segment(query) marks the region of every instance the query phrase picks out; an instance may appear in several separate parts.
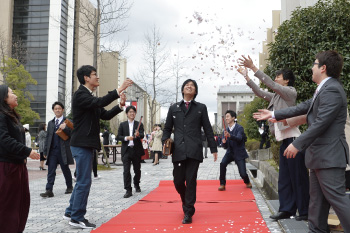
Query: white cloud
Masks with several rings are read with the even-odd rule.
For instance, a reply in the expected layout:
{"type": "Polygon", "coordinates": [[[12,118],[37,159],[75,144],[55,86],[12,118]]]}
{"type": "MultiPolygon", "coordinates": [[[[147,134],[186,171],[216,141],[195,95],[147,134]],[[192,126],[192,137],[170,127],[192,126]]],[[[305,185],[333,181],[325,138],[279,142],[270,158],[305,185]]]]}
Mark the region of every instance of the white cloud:
{"type": "MultiPolygon", "coordinates": [[[[178,52],[187,59],[187,66],[186,73],[188,77],[197,80],[199,87],[199,93],[196,100],[207,105],[211,121],[213,121],[216,110],[216,93],[220,85],[241,84],[245,81],[232,67],[236,64],[235,60],[242,54],[251,56],[257,66],[258,62],[258,55],[262,48],[261,42],[266,39],[266,28],[272,27],[272,10],[281,10],[280,0],[270,0],[266,1],[256,0],[247,0],[243,1],[229,0],[135,0],[130,16],[128,30],[119,36],[121,40],[129,37],[129,46],[126,55],[128,59],[128,66],[127,75],[132,78],[136,75],[139,67],[143,66],[142,55],[142,48],[145,32],[155,24],[160,30],[163,35],[163,39],[171,51],[171,57],[178,52]],[[193,16],[196,11],[204,19],[200,24],[193,16]],[[215,45],[216,53],[207,51],[215,45]],[[197,56],[193,60],[192,56],[197,56]]],[[[162,112],[162,117],[166,117],[167,107],[162,112]]]]}

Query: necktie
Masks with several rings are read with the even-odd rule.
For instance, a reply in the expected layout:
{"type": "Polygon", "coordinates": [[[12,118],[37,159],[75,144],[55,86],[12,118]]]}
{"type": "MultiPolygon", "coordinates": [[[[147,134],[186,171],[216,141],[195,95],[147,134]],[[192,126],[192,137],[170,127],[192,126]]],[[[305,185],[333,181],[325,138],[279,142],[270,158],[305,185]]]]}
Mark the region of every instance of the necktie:
{"type": "Polygon", "coordinates": [[[186,109],[188,109],[190,102],[185,102],[186,109]]]}
{"type": "Polygon", "coordinates": [[[55,125],[57,128],[59,121],[59,119],[56,119],[55,125]]]}

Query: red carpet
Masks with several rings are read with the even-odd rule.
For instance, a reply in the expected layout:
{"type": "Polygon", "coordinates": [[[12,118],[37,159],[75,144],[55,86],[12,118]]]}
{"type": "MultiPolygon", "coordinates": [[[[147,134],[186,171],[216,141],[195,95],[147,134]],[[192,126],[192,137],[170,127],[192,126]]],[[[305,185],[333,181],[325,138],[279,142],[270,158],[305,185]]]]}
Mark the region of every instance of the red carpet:
{"type": "Polygon", "coordinates": [[[241,180],[233,180],[227,181],[226,191],[220,192],[217,189],[220,183],[216,180],[199,180],[197,184],[197,201],[195,205],[196,212],[193,218],[193,223],[187,225],[181,224],[183,216],[180,197],[175,189],[172,181],[161,181],[158,187],[138,202],[95,230],[93,232],[107,233],[114,232],[134,232],[138,233],[151,232],[248,232],[270,232],[267,227],[256,205],[254,196],[251,190],[246,188],[244,184],[241,180]]]}

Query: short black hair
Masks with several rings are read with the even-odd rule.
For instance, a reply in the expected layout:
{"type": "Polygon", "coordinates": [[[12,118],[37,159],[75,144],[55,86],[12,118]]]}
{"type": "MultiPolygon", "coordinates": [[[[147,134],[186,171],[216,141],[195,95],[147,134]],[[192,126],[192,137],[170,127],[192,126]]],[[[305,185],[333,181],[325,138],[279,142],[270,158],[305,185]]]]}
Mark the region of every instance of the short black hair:
{"type": "Polygon", "coordinates": [[[226,114],[224,115],[229,114],[231,115],[231,117],[237,118],[236,112],[235,112],[232,110],[228,110],[224,113],[226,114]]]}
{"type": "Polygon", "coordinates": [[[80,67],[77,71],[77,76],[80,83],[80,84],[84,85],[85,83],[85,81],[84,76],[88,76],[88,77],[90,76],[92,71],[93,71],[97,72],[96,68],[90,65],[84,65],[80,67]]]}
{"type": "Polygon", "coordinates": [[[131,105],[127,107],[126,110],[126,115],[130,110],[130,109],[134,110],[136,114],[136,112],[137,112],[135,107],[132,105],[131,105]]]}
{"type": "Polygon", "coordinates": [[[340,75],[342,71],[343,65],[343,59],[342,57],[337,51],[333,50],[329,50],[327,51],[323,51],[319,52],[316,56],[316,58],[318,61],[318,67],[320,67],[324,65],[326,65],[326,72],[327,76],[334,78],[339,79],[340,75]]]}
{"type": "Polygon", "coordinates": [[[288,85],[289,86],[294,86],[295,78],[295,77],[293,73],[290,69],[286,68],[276,71],[276,77],[282,74],[283,80],[289,80],[288,85]]]}
{"type": "Polygon", "coordinates": [[[64,106],[61,102],[57,101],[53,103],[52,106],[52,110],[54,110],[54,107],[57,105],[61,106],[63,110],[64,108],[64,106]]]}
{"type": "Polygon", "coordinates": [[[188,79],[182,84],[181,93],[182,91],[182,95],[184,98],[184,94],[183,92],[184,88],[187,83],[192,82],[194,85],[196,89],[196,92],[193,99],[195,99],[198,93],[198,86],[195,80],[189,79],[188,79]]]}

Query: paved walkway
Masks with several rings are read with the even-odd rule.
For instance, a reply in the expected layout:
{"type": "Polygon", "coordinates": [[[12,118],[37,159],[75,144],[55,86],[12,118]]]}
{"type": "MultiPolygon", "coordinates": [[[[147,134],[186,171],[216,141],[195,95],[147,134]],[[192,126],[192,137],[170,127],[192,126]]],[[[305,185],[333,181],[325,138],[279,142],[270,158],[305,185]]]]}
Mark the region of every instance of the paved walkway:
{"type": "MultiPolygon", "coordinates": [[[[93,180],[88,202],[86,218],[91,222],[99,226],[118,214],[124,209],[128,208],[157,187],[160,180],[172,180],[172,166],[171,159],[160,159],[160,164],[156,166],[152,166],[151,160],[147,160],[142,166],[141,186],[142,192],[135,194],[133,189],[134,195],[127,199],[123,198],[125,191],[123,188],[123,170],[121,166],[111,166],[115,169],[107,171],[97,171],[102,178],[98,180],[93,180]]],[[[63,233],[90,232],[90,230],[77,229],[70,227],[67,221],[62,218],[65,209],[68,205],[70,194],[63,194],[66,188],[64,178],[58,167],[56,179],[53,192],[55,196],[52,198],[43,198],[38,195],[45,190],[47,171],[39,171],[39,161],[28,161],[28,167],[30,179],[31,205],[28,221],[24,233],[58,232],[63,233]]],[[[203,180],[218,180],[219,176],[219,172],[220,162],[225,152],[223,149],[219,148],[219,153],[218,160],[214,164],[212,154],[199,166],[198,179],[203,180]]],[[[278,223],[269,219],[270,211],[266,202],[254,184],[253,185],[253,192],[256,198],[257,204],[271,232],[283,232],[278,223]]],[[[228,166],[227,173],[227,179],[240,179],[237,166],[233,163],[228,166]]]]}

